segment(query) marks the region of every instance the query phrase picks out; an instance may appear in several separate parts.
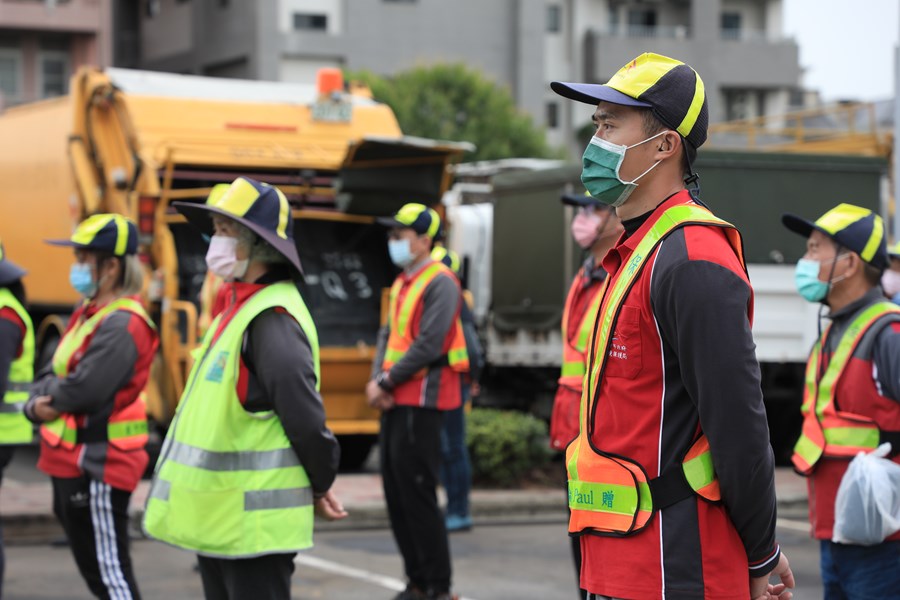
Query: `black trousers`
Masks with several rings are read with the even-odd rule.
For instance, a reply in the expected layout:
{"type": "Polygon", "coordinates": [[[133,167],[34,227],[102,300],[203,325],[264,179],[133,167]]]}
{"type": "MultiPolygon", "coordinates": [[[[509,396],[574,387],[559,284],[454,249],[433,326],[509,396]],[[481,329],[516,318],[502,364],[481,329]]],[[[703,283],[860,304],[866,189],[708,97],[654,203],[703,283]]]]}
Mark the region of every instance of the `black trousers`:
{"type": "Polygon", "coordinates": [[[443,515],[438,504],[436,492],[441,459],[441,438],[442,414],[439,410],[400,406],[387,411],[382,416],[380,437],[381,467],[385,497],[394,537],[404,561],[406,575],[410,583],[427,592],[440,593],[450,591],[451,565],[448,539],[443,515]]]}
{"type": "Polygon", "coordinates": [[[243,600],[247,599],[290,600],[291,578],[294,571],[294,560],[296,553],[288,554],[274,554],[245,559],[226,559],[198,556],[199,568],[206,600],[243,600]]]}
{"type": "Polygon", "coordinates": [[[78,478],[53,478],[54,512],[66,533],[76,565],[92,593],[98,598],[106,600],[139,600],[140,596],[134,575],[129,550],[128,525],[128,509],[131,493],[111,487],[107,484],[84,477],[78,478]]]}

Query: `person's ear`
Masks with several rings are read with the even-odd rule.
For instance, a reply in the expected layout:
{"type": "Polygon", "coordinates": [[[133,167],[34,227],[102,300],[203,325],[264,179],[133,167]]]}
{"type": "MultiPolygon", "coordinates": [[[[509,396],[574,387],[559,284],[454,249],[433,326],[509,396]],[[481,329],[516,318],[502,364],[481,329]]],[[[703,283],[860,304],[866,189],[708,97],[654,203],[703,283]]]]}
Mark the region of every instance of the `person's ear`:
{"type": "Polygon", "coordinates": [[[679,149],[682,145],[682,141],[680,136],[676,131],[668,130],[655,140],[656,144],[656,154],[654,158],[657,160],[664,160],[677,154],[679,149]]]}

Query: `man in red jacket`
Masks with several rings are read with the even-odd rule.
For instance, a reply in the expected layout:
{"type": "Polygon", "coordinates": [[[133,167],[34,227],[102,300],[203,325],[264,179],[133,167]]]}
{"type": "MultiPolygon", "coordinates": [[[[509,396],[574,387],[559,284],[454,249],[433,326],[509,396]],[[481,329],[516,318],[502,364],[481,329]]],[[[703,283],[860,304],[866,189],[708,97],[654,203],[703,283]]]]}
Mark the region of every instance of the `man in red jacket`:
{"type": "Polygon", "coordinates": [[[609,276],[589,348],[579,436],[566,450],[569,480],[570,534],[582,536],[581,586],[595,596],[623,598],[687,598],[732,599],[789,597],[794,578],[775,540],[774,466],[751,331],[752,291],[746,274],[738,231],[696,202],[685,186],[696,179],[690,166],[698,147],[705,141],[708,112],[702,79],[692,68],[678,60],[645,53],[627,64],[606,85],[552,82],[552,89],[564,97],[597,106],[593,118],[597,131],[584,152],[582,181],[592,197],[615,208],[626,231],[601,263],[609,276]],[[774,571],[785,583],[769,586],[768,575],[774,571]]]}
{"type": "Polygon", "coordinates": [[[900,531],[875,546],[857,545],[846,539],[833,543],[836,493],[850,461],[858,452],[870,452],[881,442],[891,442],[895,463],[900,446],[900,308],[885,299],[878,282],[889,263],[883,219],[868,209],[843,203],[812,222],[793,215],[783,215],[785,227],[807,238],[806,252],[797,265],[795,275],[798,292],[808,301],[829,306],[830,324],[821,335],[809,358],[803,408],[804,418],[803,431],[795,447],[793,462],[797,471],[809,478],[809,511],[814,537],[820,540],[822,577],[826,600],[850,598],[897,598],[900,593],[900,531]]]}

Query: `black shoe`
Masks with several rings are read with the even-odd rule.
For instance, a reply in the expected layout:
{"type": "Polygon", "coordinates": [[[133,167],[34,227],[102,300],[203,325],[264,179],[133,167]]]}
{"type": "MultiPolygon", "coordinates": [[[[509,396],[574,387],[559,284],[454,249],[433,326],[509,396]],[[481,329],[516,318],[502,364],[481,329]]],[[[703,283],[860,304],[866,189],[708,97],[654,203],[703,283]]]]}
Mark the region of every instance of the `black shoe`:
{"type": "Polygon", "coordinates": [[[396,595],[393,600],[428,600],[429,597],[418,587],[412,584],[408,584],[405,590],[396,595]]]}

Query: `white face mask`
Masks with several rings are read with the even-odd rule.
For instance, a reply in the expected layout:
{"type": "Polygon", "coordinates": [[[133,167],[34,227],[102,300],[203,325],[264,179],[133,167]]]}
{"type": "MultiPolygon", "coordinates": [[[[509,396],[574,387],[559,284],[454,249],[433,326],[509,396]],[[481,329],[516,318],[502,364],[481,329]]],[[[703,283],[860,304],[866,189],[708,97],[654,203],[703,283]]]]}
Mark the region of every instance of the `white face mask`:
{"type": "Polygon", "coordinates": [[[249,264],[249,259],[239,260],[235,257],[238,242],[237,238],[226,236],[214,235],[211,239],[205,259],[210,271],[226,280],[240,279],[245,275],[249,264]]]}

